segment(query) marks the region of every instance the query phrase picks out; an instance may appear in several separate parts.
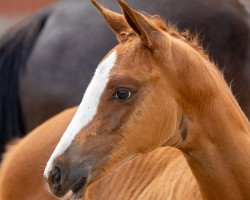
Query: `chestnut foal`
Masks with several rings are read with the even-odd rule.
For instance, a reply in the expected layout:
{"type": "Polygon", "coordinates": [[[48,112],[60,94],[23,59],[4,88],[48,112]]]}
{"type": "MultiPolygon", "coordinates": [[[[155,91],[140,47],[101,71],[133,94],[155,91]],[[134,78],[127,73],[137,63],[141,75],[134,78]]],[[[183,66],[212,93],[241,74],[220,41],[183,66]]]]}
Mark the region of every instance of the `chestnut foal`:
{"type": "Polygon", "coordinates": [[[124,1],[120,0],[119,3],[123,10],[124,16],[112,12],[101,6],[93,0],[93,2],[103,15],[107,22],[116,33],[120,43],[106,56],[98,67],[92,80],[74,117],[57,146],[47,164],[44,175],[52,193],[60,197],[72,190],[74,199],[82,197],[86,190],[87,186],[98,180],[111,170],[140,154],[154,150],[158,147],[169,146],[177,148],[182,152],[197,181],[203,199],[250,199],[250,153],[249,122],[241,110],[221,74],[196,44],[188,41],[157,17],[146,16],[129,7],[124,1]]]}

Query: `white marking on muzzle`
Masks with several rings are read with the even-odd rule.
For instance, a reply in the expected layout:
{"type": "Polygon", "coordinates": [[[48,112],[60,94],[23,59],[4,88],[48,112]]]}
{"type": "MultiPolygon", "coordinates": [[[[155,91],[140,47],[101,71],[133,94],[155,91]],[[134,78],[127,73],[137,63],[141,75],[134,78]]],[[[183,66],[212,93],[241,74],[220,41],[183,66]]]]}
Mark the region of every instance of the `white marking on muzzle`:
{"type": "Polygon", "coordinates": [[[45,169],[44,174],[45,177],[48,178],[49,173],[53,166],[53,162],[55,158],[62,154],[68,148],[75,137],[83,127],[90,123],[96,114],[100,99],[103,92],[109,79],[110,72],[114,66],[116,61],[116,51],[113,51],[105,60],[99,64],[91,81],[84,95],[81,103],[71,122],[60,140],[60,141],[55,149],[48,162],[45,169]]]}

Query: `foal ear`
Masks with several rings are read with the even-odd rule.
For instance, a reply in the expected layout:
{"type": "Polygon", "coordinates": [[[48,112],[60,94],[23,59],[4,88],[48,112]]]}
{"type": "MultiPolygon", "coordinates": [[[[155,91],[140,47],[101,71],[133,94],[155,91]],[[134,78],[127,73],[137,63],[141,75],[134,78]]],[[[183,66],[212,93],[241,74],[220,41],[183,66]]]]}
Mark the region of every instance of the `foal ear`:
{"type": "Polygon", "coordinates": [[[152,50],[153,46],[153,40],[154,42],[153,34],[159,32],[159,28],[149,19],[142,14],[136,11],[129,6],[123,1],[125,0],[118,0],[119,3],[124,13],[124,15],[127,21],[130,26],[139,36],[144,46],[145,46],[151,50],[152,50]]]}
{"type": "Polygon", "coordinates": [[[132,30],[128,24],[124,16],[118,13],[112,11],[102,6],[94,0],[91,0],[93,4],[100,12],[104,17],[106,21],[113,31],[116,33],[118,41],[122,41],[126,36],[126,39],[132,30]]]}

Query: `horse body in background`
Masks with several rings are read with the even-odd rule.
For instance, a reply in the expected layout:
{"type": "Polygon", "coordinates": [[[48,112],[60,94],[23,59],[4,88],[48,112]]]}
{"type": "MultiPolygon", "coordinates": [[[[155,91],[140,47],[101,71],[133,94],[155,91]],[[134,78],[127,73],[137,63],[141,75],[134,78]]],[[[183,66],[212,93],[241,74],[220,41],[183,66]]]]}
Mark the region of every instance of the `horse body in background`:
{"type": "MultiPolygon", "coordinates": [[[[1,142],[0,147],[2,152],[5,143],[13,137],[22,136],[25,132],[29,131],[45,120],[64,109],[77,104],[81,98],[81,94],[86,88],[100,58],[115,44],[115,40],[110,36],[110,32],[104,22],[100,21],[97,14],[88,1],[79,0],[61,1],[46,8],[40,12],[28,18],[5,34],[0,41],[0,79],[1,83],[0,100],[0,128],[1,142]]],[[[181,30],[189,29],[200,33],[203,45],[208,51],[214,61],[224,70],[228,82],[232,81],[234,90],[244,111],[249,115],[249,86],[249,68],[247,64],[247,52],[249,37],[249,29],[247,23],[247,14],[242,5],[237,0],[225,0],[221,1],[213,0],[204,2],[197,0],[188,1],[182,0],[151,1],[135,0],[132,5],[150,13],[158,13],[169,21],[176,23],[181,30]]],[[[117,11],[116,5],[112,2],[103,0],[104,4],[117,11]]]]}

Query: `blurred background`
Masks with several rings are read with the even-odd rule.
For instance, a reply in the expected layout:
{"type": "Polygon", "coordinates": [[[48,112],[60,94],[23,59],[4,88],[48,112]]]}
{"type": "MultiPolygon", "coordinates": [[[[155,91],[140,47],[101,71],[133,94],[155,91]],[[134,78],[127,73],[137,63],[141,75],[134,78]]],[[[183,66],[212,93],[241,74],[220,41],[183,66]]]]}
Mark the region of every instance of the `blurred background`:
{"type": "Polygon", "coordinates": [[[0,0],[0,36],[7,29],[14,24],[23,18],[44,7],[50,3],[54,1],[55,0],[0,0]]]}
{"type": "MultiPolygon", "coordinates": [[[[14,24],[19,21],[26,16],[27,16],[36,11],[55,1],[56,0],[0,0],[0,35],[2,35],[4,31],[14,24]]],[[[238,0],[245,5],[249,13],[250,13],[250,0],[238,0]]]]}

